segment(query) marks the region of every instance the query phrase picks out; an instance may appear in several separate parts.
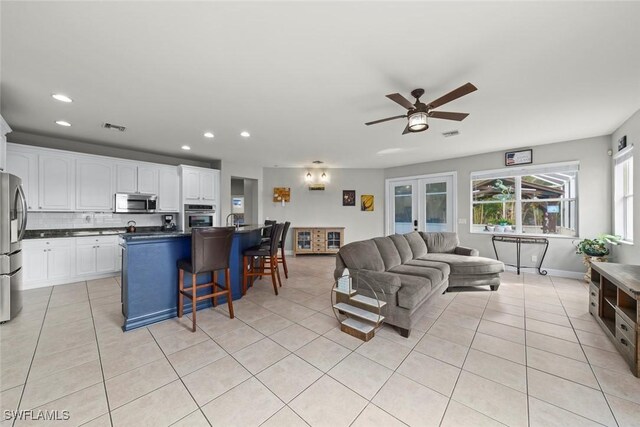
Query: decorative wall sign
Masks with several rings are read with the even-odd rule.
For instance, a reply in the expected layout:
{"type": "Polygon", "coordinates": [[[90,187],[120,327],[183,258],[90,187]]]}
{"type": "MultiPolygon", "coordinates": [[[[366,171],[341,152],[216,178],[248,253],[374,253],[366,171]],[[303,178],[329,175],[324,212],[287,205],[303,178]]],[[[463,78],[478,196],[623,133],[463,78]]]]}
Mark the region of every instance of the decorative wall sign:
{"type": "Polygon", "coordinates": [[[627,139],[626,135],[625,135],[618,140],[618,151],[620,151],[627,147],[627,139]]]}
{"type": "Polygon", "coordinates": [[[361,195],[361,211],[374,211],[374,195],[361,195]]]}
{"type": "Polygon", "coordinates": [[[273,202],[276,203],[282,202],[282,203],[286,202],[290,202],[290,188],[284,187],[276,187],[274,188],[273,197],[273,202]]]}
{"type": "Polygon", "coordinates": [[[355,206],[356,192],[355,190],[343,190],[343,194],[342,203],[343,206],[355,206]]]}
{"type": "Polygon", "coordinates": [[[324,191],[325,189],[325,185],[323,184],[310,184],[309,186],[309,190],[315,191],[319,190],[320,191],[324,191]]]}
{"type": "Polygon", "coordinates": [[[532,164],[532,149],[528,149],[524,150],[505,152],[505,166],[510,166],[526,164],[532,164]]]}

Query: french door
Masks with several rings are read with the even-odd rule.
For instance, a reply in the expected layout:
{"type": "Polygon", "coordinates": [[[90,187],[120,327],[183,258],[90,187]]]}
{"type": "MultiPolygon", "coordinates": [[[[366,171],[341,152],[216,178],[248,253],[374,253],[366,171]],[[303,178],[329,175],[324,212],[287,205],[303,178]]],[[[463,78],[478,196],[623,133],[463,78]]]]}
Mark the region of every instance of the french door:
{"type": "Polygon", "coordinates": [[[401,234],[413,231],[455,231],[454,213],[455,191],[455,173],[433,175],[387,180],[387,219],[387,234],[401,234]]]}

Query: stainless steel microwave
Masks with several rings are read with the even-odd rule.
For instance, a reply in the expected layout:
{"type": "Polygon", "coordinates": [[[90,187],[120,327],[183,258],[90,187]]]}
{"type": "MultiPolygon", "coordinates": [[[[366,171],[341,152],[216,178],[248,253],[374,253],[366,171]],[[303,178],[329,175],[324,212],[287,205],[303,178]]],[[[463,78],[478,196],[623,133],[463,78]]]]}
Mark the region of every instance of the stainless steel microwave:
{"type": "Polygon", "coordinates": [[[147,194],[115,193],[115,213],[155,213],[157,206],[157,196],[153,194],[147,194]]]}

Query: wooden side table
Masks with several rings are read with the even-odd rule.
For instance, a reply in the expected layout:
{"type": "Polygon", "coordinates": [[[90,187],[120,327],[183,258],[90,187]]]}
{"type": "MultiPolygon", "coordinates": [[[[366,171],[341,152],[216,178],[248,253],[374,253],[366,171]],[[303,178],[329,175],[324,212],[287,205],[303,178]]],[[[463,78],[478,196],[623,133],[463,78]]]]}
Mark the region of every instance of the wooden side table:
{"type": "Polygon", "coordinates": [[[595,262],[607,262],[607,256],[595,256],[583,255],[583,263],[586,267],[587,265],[587,270],[584,276],[584,280],[587,284],[591,282],[592,268],[592,263],[595,262]]]}

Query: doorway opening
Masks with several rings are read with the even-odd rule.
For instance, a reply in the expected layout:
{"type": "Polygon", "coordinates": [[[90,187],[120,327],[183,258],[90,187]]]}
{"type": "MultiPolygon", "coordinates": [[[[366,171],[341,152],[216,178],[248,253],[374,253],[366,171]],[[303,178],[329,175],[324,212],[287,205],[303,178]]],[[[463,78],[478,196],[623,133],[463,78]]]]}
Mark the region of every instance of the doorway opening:
{"type": "Polygon", "coordinates": [[[257,224],[258,220],[258,180],[254,179],[239,177],[231,177],[231,208],[230,212],[235,215],[235,222],[239,224],[257,224]]]}

